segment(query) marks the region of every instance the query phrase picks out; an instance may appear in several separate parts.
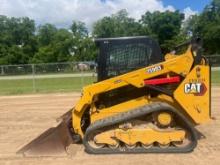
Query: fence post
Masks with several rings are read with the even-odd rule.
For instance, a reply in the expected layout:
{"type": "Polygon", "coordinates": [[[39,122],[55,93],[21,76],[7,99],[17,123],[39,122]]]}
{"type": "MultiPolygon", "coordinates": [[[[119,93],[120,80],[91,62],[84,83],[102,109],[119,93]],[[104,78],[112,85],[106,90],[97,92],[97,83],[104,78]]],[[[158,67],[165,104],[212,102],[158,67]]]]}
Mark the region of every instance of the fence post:
{"type": "Polygon", "coordinates": [[[84,85],[84,76],[83,69],[81,69],[81,89],[84,85]]]}
{"type": "Polygon", "coordinates": [[[3,77],[4,73],[4,66],[1,66],[1,74],[3,77]]]}
{"type": "Polygon", "coordinates": [[[35,77],[35,64],[32,64],[32,82],[33,92],[36,92],[36,88],[35,77]]]}

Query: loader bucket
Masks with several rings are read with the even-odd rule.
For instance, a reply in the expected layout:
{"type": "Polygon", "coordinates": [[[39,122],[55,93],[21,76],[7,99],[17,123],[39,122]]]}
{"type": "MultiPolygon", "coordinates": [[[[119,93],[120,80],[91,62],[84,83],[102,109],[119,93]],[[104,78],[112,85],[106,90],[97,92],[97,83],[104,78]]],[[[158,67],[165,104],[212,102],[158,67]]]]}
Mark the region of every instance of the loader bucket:
{"type": "Polygon", "coordinates": [[[23,156],[28,156],[32,157],[41,156],[66,156],[67,154],[66,149],[73,141],[67,125],[65,121],[62,121],[60,124],[55,127],[51,128],[47,130],[42,134],[38,137],[22,148],[16,153],[21,154],[23,154],[23,156]]]}

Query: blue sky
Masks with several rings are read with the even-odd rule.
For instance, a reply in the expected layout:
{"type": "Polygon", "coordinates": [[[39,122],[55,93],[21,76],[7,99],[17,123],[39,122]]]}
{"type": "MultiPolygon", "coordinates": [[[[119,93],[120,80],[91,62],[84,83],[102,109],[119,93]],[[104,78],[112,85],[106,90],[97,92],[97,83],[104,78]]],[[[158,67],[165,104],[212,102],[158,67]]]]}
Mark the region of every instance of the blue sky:
{"type": "Polygon", "coordinates": [[[189,7],[193,10],[196,11],[201,12],[205,6],[211,2],[211,0],[161,0],[163,1],[165,5],[171,5],[175,7],[176,9],[183,10],[188,7],[189,7]]]}
{"type": "Polygon", "coordinates": [[[37,25],[46,23],[50,23],[55,25],[58,27],[69,27],[74,19],[76,21],[81,21],[85,22],[88,28],[91,29],[94,23],[99,19],[105,16],[108,16],[117,12],[122,9],[126,9],[130,17],[135,18],[136,20],[140,19],[143,14],[148,11],[152,12],[156,11],[160,11],[162,12],[168,10],[172,11],[179,10],[185,14],[185,18],[189,18],[189,16],[196,14],[202,11],[205,6],[210,3],[211,0],[0,0],[0,15],[5,15],[11,17],[23,17],[27,16],[35,21],[37,25]]]}

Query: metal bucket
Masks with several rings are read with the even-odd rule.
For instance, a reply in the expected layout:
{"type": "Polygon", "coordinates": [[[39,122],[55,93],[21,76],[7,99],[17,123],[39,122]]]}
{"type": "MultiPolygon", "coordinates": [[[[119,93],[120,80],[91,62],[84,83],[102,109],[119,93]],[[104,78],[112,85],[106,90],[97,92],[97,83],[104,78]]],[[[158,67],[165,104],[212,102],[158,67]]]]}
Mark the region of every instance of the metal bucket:
{"type": "Polygon", "coordinates": [[[63,120],[57,126],[49,129],[45,131],[45,132],[25,146],[18,151],[17,150],[17,154],[22,154],[25,156],[34,156],[32,157],[41,156],[66,156],[67,154],[67,147],[74,142],[73,141],[72,136],[68,127],[69,122],[68,122],[71,117],[71,110],[69,111],[59,118],[59,120],[63,120]]]}

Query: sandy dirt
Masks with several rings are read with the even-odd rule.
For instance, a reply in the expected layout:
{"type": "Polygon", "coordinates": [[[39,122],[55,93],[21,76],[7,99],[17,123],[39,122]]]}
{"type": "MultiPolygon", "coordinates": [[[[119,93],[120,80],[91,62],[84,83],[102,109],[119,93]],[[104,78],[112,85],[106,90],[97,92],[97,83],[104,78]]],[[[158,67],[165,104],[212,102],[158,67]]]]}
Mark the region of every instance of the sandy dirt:
{"type": "Polygon", "coordinates": [[[125,154],[117,155],[90,155],[84,152],[83,146],[78,147],[74,156],[37,158],[25,158],[20,155],[16,155],[16,151],[33,139],[49,127],[56,125],[55,119],[72,107],[79,97],[79,93],[55,94],[34,95],[12,96],[1,96],[0,99],[0,165],[37,165],[41,164],[50,165],[66,165],[70,164],[75,165],[92,165],[96,164],[101,165],[109,165],[135,164],[160,165],[158,164],[181,165],[189,164],[204,165],[216,165],[220,164],[220,88],[214,87],[212,90],[212,116],[216,117],[216,120],[211,121],[210,123],[199,126],[199,129],[207,138],[200,140],[196,149],[192,153],[186,154],[135,154],[123,155],[125,154]]]}

